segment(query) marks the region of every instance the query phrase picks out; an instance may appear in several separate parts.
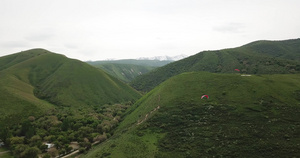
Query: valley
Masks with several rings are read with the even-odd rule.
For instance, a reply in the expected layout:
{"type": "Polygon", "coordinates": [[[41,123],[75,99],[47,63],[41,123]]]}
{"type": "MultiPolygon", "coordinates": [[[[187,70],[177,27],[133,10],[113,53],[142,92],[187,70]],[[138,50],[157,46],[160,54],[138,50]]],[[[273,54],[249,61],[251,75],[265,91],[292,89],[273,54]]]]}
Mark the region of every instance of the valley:
{"type": "Polygon", "coordinates": [[[135,78],[140,75],[147,73],[154,69],[168,64],[174,61],[172,60],[148,60],[144,59],[140,60],[132,59],[125,59],[123,60],[108,60],[100,61],[86,62],[89,64],[105,71],[115,77],[127,83],[129,83],[135,78]]]}

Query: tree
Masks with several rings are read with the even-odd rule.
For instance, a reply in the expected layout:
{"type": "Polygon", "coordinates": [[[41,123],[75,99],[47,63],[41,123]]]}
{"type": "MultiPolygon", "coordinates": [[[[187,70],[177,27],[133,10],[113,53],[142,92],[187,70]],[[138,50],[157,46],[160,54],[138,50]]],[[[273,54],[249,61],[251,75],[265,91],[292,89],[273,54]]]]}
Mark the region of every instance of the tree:
{"type": "Polygon", "coordinates": [[[102,131],[105,132],[109,132],[110,131],[112,126],[110,122],[107,120],[105,120],[101,123],[102,127],[102,131]]]}
{"type": "Polygon", "coordinates": [[[47,153],[41,158],[51,158],[51,155],[48,153],[47,153]]]}
{"type": "Polygon", "coordinates": [[[64,148],[65,149],[67,153],[71,152],[71,151],[73,148],[67,144],[66,144],[64,148]]]}
{"type": "Polygon", "coordinates": [[[32,127],[30,128],[29,128],[25,135],[26,138],[28,139],[32,137],[32,135],[33,137],[35,132],[33,127],[32,127]]]}
{"type": "Polygon", "coordinates": [[[66,144],[70,143],[70,142],[68,138],[68,137],[61,135],[59,135],[57,139],[57,140],[63,144],[66,144]]]}
{"type": "Polygon", "coordinates": [[[107,135],[104,133],[103,135],[99,135],[94,138],[93,141],[96,141],[103,142],[107,139],[107,135]]]}
{"type": "Polygon", "coordinates": [[[56,157],[58,154],[58,150],[55,148],[51,148],[47,150],[49,151],[48,152],[51,156],[52,157],[56,157]]]}
{"type": "Polygon", "coordinates": [[[59,150],[59,154],[62,155],[64,155],[66,152],[67,151],[63,148],[59,150]]]}
{"type": "Polygon", "coordinates": [[[21,135],[26,136],[26,138],[30,138],[34,135],[35,131],[34,127],[33,126],[29,120],[27,120],[22,123],[21,131],[21,135]]]}
{"type": "Polygon", "coordinates": [[[12,150],[13,149],[19,144],[24,144],[24,137],[12,137],[9,139],[9,143],[12,150]]]}
{"type": "Polygon", "coordinates": [[[21,157],[21,155],[25,150],[29,148],[29,146],[22,144],[19,144],[15,145],[15,146],[13,150],[13,154],[17,157],[21,157]]]}
{"type": "Polygon", "coordinates": [[[31,148],[27,148],[23,153],[21,153],[20,157],[23,158],[38,158],[38,153],[39,155],[40,151],[37,147],[29,147],[31,148]]]}
{"type": "Polygon", "coordinates": [[[0,126],[3,128],[0,128],[0,138],[7,146],[9,144],[8,140],[11,136],[12,138],[12,135],[8,127],[0,126]]]}
{"type": "Polygon", "coordinates": [[[89,150],[91,148],[91,144],[87,138],[84,138],[83,142],[80,142],[79,144],[80,146],[86,148],[84,149],[89,150]]]}
{"type": "Polygon", "coordinates": [[[87,150],[83,147],[80,147],[79,150],[80,153],[83,153],[87,150]]]}
{"type": "Polygon", "coordinates": [[[70,127],[70,122],[68,118],[64,119],[62,124],[61,127],[61,128],[63,131],[67,131],[70,127]]]}
{"type": "Polygon", "coordinates": [[[53,142],[58,150],[59,149],[62,147],[62,143],[56,140],[56,141],[53,142]]]}
{"type": "Polygon", "coordinates": [[[48,148],[48,146],[44,144],[43,144],[39,146],[39,149],[42,151],[46,151],[48,148]]]}
{"type": "Polygon", "coordinates": [[[42,140],[40,136],[39,135],[35,135],[31,137],[29,141],[31,147],[32,146],[41,146],[42,144],[41,140],[42,140]]]}
{"type": "Polygon", "coordinates": [[[76,122],[74,125],[73,130],[77,131],[79,128],[83,126],[84,125],[80,122],[76,122]]]}
{"type": "Polygon", "coordinates": [[[50,142],[56,141],[55,140],[55,136],[54,135],[51,135],[47,136],[43,139],[50,142]]]}
{"type": "Polygon", "coordinates": [[[38,135],[42,138],[48,135],[48,133],[45,129],[41,128],[40,128],[36,130],[36,135],[38,135]]]}
{"type": "Polygon", "coordinates": [[[28,120],[32,122],[35,121],[35,117],[34,116],[30,116],[29,115],[28,120]]]}
{"type": "Polygon", "coordinates": [[[93,132],[93,128],[87,127],[80,127],[79,129],[79,133],[81,137],[88,137],[88,135],[91,135],[89,134],[93,132]]]}

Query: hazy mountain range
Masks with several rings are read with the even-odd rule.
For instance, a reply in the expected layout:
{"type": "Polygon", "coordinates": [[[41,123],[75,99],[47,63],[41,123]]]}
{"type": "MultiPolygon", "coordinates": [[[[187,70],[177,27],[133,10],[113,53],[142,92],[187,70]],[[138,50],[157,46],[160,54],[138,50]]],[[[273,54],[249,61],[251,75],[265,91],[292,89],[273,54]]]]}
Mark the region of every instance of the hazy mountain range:
{"type": "Polygon", "coordinates": [[[141,57],[137,59],[139,60],[158,60],[162,61],[166,60],[173,61],[177,61],[187,57],[187,55],[181,54],[182,55],[172,56],[162,56],[148,57],[141,57]]]}

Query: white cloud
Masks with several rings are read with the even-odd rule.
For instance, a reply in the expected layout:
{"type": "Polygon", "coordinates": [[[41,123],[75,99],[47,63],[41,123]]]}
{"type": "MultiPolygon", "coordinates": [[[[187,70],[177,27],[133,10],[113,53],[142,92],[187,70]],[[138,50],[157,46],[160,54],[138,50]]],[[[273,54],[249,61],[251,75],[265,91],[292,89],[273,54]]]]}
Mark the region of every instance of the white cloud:
{"type": "Polygon", "coordinates": [[[3,42],[1,43],[1,47],[2,47],[10,49],[13,49],[18,48],[16,49],[20,48],[27,47],[31,46],[26,42],[22,41],[5,41],[7,42],[3,42]]]}
{"type": "Polygon", "coordinates": [[[229,24],[225,24],[220,26],[213,27],[213,30],[218,31],[224,33],[242,33],[244,32],[243,28],[244,30],[244,25],[240,23],[227,23],[229,24]]]}
{"type": "Polygon", "coordinates": [[[53,35],[46,33],[42,33],[38,34],[32,34],[25,37],[26,40],[31,41],[46,41],[50,40],[53,36],[53,35]]]}
{"type": "Polygon", "coordinates": [[[300,1],[294,0],[209,0],[131,0],[127,1],[119,0],[106,1],[90,0],[42,0],[0,0],[0,17],[1,21],[0,30],[0,47],[1,56],[8,53],[18,52],[25,49],[40,47],[74,58],[82,60],[92,60],[112,58],[130,58],[166,55],[172,56],[180,54],[192,55],[203,50],[219,49],[239,46],[255,40],[267,39],[281,39],[300,38],[300,12],[298,8],[300,1]]]}

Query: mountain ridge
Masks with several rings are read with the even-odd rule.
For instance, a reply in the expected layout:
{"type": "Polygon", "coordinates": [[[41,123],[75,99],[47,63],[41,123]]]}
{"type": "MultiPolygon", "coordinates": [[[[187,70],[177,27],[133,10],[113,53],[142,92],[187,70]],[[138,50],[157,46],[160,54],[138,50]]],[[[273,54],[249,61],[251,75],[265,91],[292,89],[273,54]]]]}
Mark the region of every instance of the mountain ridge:
{"type": "Polygon", "coordinates": [[[149,91],[162,82],[171,77],[179,74],[184,72],[201,71],[205,71],[217,73],[237,73],[233,70],[239,69],[240,73],[257,74],[271,74],[278,73],[282,74],[289,73],[300,73],[300,60],[297,59],[300,55],[300,39],[294,39],[296,40],[278,41],[274,42],[270,41],[267,42],[268,46],[265,50],[264,48],[266,41],[257,41],[240,47],[220,50],[212,51],[204,51],[194,55],[158,68],[146,74],[139,76],[130,83],[130,85],[138,90],[143,91],[149,91]],[[279,57],[275,56],[279,52],[286,54],[279,57]],[[290,53],[289,50],[294,50],[290,53]]]}

